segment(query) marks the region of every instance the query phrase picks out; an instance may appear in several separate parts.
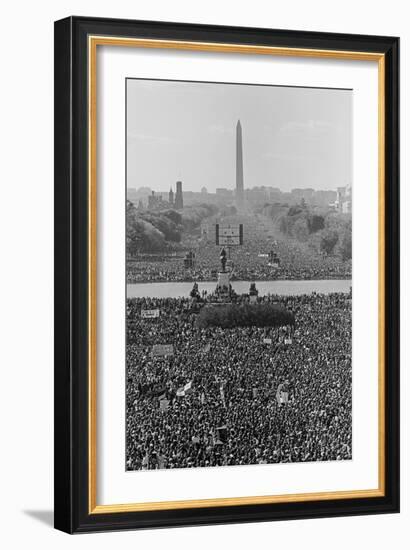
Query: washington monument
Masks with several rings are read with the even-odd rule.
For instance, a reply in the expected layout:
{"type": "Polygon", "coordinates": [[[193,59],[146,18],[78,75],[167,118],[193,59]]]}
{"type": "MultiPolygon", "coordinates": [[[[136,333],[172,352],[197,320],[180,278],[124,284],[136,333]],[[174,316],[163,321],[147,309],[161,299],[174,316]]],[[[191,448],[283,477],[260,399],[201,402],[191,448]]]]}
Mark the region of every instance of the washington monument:
{"type": "Polygon", "coordinates": [[[242,129],[241,124],[239,119],[236,128],[236,200],[238,205],[242,207],[244,200],[244,193],[243,170],[243,162],[242,139],[242,129]]]}

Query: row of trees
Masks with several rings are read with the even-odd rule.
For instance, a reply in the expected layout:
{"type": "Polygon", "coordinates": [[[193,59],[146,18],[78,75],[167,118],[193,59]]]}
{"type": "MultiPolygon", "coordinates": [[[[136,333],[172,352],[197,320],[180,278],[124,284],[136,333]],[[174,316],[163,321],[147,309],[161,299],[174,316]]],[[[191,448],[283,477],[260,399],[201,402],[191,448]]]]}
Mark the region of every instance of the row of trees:
{"type": "Polygon", "coordinates": [[[186,207],[184,209],[181,216],[182,218],[181,222],[184,230],[190,232],[196,229],[201,223],[205,218],[215,215],[218,211],[217,206],[212,204],[199,204],[201,205],[186,207]]]}
{"type": "Polygon", "coordinates": [[[127,201],[126,226],[127,254],[132,256],[142,252],[158,252],[165,251],[173,247],[180,242],[184,231],[190,232],[196,229],[205,218],[214,215],[217,211],[217,207],[213,205],[202,205],[185,208],[181,213],[171,209],[153,212],[137,210],[131,201],[127,201]]]}
{"type": "Polygon", "coordinates": [[[283,234],[296,239],[301,242],[305,242],[314,248],[328,255],[339,254],[343,260],[349,260],[352,256],[352,222],[350,214],[343,214],[330,210],[326,210],[317,208],[313,209],[309,207],[304,203],[284,209],[277,208],[267,212],[273,215],[279,229],[283,234]]]}

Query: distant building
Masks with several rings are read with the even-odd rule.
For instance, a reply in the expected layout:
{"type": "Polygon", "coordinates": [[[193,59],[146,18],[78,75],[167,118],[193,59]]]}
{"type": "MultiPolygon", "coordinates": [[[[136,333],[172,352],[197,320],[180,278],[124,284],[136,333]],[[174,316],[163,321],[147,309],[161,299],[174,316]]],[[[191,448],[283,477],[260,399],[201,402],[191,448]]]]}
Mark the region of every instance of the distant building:
{"type": "Polygon", "coordinates": [[[320,190],[315,192],[314,200],[314,204],[320,206],[327,206],[330,204],[335,202],[337,197],[337,192],[333,190],[320,190]]]}
{"type": "Polygon", "coordinates": [[[150,193],[152,194],[148,196],[148,209],[151,210],[156,210],[163,209],[169,207],[169,203],[166,201],[164,201],[161,194],[157,194],[153,191],[150,193]]]}
{"type": "Polygon", "coordinates": [[[129,187],[127,187],[127,200],[128,200],[137,206],[139,202],[139,200],[142,200],[144,205],[148,204],[148,198],[151,194],[152,190],[148,187],[141,187],[137,189],[129,187]]]}
{"type": "Polygon", "coordinates": [[[225,188],[216,188],[216,195],[228,198],[233,197],[233,193],[232,190],[225,188]]]}
{"type": "Polygon", "coordinates": [[[159,195],[155,195],[155,193],[153,190],[148,198],[148,209],[150,209],[151,210],[156,208],[158,204],[160,198],[159,195]]]}
{"type": "Polygon", "coordinates": [[[169,193],[169,203],[172,207],[174,204],[174,194],[171,186],[169,193]]]}
{"type": "Polygon", "coordinates": [[[278,188],[271,188],[268,190],[269,196],[269,200],[272,201],[280,201],[282,197],[282,193],[280,189],[278,188]]]}
{"type": "Polygon", "coordinates": [[[341,213],[351,213],[352,209],[352,194],[351,185],[349,184],[344,187],[337,187],[337,194],[336,199],[334,203],[334,206],[337,211],[341,213]]]}
{"type": "Polygon", "coordinates": [[[224,197],[215,193],[208,192],[206,195],[201,192],[196,192],[188,191],[184,190],[183,195],[183,200],[184,208],[188,206],[197,206],[205,203],[210,204],[221,206],[232,202],[233,195],[233,191],[231,191],[231,195],[224,197]]]}
{"type": "Polygon", "coordinates": [[[292,198],[294,202],[299,204],[303,199],[306,203],[312,204],[315,193],[315,190],[311,188],[295,188],[291,190],[291,192],[292,198]]]}
{"type": "Polygon", "coordinates": [[[208,192],[208,191],[206,187],[202,187],[201,189],[201,193],[203,194],[207,194],[208,192]]]}
{"type": "Polygon", "coordinates": [[[177,181],[176,184],[176,189],[175,200],[174,205],[177,210],[179,210],[183,208],[183,198],[182,185],[182,181],[177,181]]]}
{"type": "Polygon", "coordinates": [[[262,205],[268,201],[270,197],[269,189],[263,186],[259,187],[254,187],[251,189],[246,189],[244,193],[247,201],[253,205],[262,205]]]}
{"type": "Polygon", "coordinates": [[[138,202],[138,197],[139,199],[137,192],[135,188],[127,188],[127,199],[135,204],[138,202]]]}

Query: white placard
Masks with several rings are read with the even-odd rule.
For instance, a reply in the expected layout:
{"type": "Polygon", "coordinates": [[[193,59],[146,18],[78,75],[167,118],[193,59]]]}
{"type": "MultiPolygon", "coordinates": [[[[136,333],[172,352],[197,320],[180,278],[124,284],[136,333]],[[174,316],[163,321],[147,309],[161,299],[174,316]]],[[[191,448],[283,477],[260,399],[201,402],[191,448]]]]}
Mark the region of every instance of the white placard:
{"type": "Polygon", "coordinates": [[[160,310],[158,309],[152,309],[150,310],[141,310],[141,317],[145,319],[147,319],[158,318],[160,315],[160,310]]]}

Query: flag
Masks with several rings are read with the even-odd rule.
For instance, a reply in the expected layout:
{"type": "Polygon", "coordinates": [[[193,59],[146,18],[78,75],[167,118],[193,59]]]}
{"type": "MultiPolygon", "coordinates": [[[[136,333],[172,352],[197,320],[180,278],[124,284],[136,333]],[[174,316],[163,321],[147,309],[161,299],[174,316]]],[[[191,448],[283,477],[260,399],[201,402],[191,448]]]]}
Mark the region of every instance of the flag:
{"type": "Polygon", "coordinates": [[[192,389],[193,382],[192,380],[186,384],[178,389],[176,393],[177,397],[183,397],[193,392],[193,387],[192,389]]]}
{"type": "Polygon", "coordinates": [[[184,387],[184,389],[185,395],[189,395],[193,391],[192,384],[193,384],[192,379],[191,381],[187,383],[184,387]]]}

